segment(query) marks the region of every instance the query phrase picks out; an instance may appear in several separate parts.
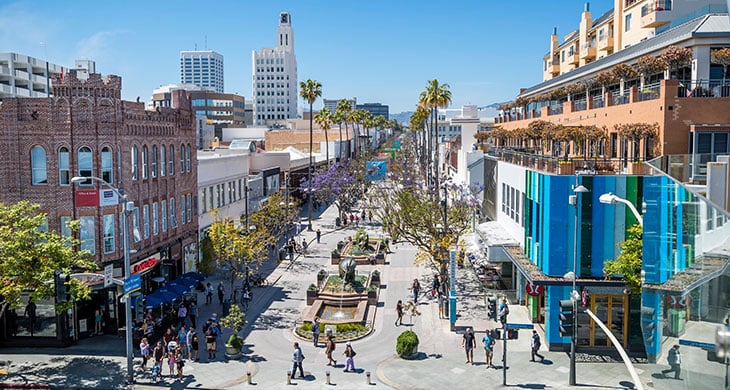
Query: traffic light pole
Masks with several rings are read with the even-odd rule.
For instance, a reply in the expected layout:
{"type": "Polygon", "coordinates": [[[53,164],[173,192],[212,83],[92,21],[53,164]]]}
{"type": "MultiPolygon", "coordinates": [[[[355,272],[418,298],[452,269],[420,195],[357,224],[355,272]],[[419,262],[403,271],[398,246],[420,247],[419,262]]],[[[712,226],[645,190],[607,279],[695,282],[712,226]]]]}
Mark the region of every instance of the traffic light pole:
{"type": "Polygon", "coordinates": [[[507,333],[507,321],[503,322],[502,332],[503,340],[503,358],[502,360],[503,364],[503,386],[507,386],[507,338],[508,340],[507,333]]]}

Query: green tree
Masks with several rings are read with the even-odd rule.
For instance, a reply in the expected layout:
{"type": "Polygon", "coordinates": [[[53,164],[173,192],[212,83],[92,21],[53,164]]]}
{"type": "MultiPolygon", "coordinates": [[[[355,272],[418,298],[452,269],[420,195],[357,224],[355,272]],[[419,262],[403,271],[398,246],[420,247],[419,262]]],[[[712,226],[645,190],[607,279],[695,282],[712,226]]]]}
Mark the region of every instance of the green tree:
{"type": "MultiPolygon", "coordinates": [[[[322,86],[320,82],[309,79],[308,78],[306,81],[300,82],[300,96],[309,104],[310,120],[309,149],[308,180],[308,182],[311,182],[311,177],[313,162],[312,158],[313,148],[313,114],[312,116],[313,104],[317,98],[321,97],[322,93],[322,86]]],[[[312,231],[312,197],[309,195],[308,216],[308,230],[312,231]]]]}
{"type": "MultiPolygon", "coordinates": [[[[329,149],[328,132],[331,127],[332,121],[332,113],[328,108],[324,107],[319,113],[314,116],[314,120],[322,130],[324,130],[325,135],[326,147],[326,161],[329,165],[329,149]]],[[[341,137],[341,131],[340,134],[341,137]]]]}
{"type": "MultiPolygon", "coordinates": [[[[337,102],[336,108],[336,112],[341,124],[343,121],[345,126],[346,140],[348,141],[348,145],[352,144],[349,137],[348,120],[350,119],[349,114],[352,110],[352,106],[350,102],[346,99],[342,99],[337,102]]],[[[351,156],[347,155],[349,156],[344,156],[349,158],[351,156]]],[[[349,150],[349,147],[346,149],[349,150]]]]}
{"type": "Polygon", "coordinates": [[[711,56],[712,63],[718,64],[723,66],[723,74],[722,85],[725,86],[726,77],[727,73],[728,66],[730,66],[730,48],[720,48],[722,49],[713,50],[711,56]]]}
{"type": "MultiPolygon", "coordinates": [[[[88,272],[99,268],[86,250],[78,251],[80,241],[71,237],[61,236],[54,232],[46,231],[47,216],[39,211],[39,205],[24,201],[13,204],[0,204],[0,271],[0,295],[4,299],[0,303],[0,318],[6,307],[13,309],[20,306],[22,292],[30,292],[30,297],[37,301],[54,296],[54,283],[46,283],[54,280],[54,272],[59,270],[67,274],[78,272],[88,272]]],[[[73,277],[70,282],[72,298],[77,299],[89,299],[90,288],[73,277]]],[[[69,308],[71,302],[56,306],[58,311],[69,308]]],[[[80,225],[77,220],[67,226],[76,231],[80,225]]]]}
{"type": "Polygon", "coordinates": [[[642,226],[636,223],[627,230],[627,239],[618,244],[620,249],[620,253],[616,260],[607,260],[604,264],[604,274],[609,275],[623,275],[623,279],[634,295],[641,293],[642,248],[642,226]]]}
{"type": "MultiPolygon", "coordinates": [[[[448,107],[452,100],[452,96],[449,84],[440,84],[437,79],[428,80],[426,88],[419,96],[419,104],[431,110],[432,126],[429,136],[429,142],[428,149],[431,154],[435,150],[438,143],[438,108],[448,107]]],[[[434,164],[434,176],[438,187],[439,182],[439,165],[438,161],[432,161],[429,160],[429,164],[434,164]]],[[[433,156],[438,156],[438,153],[433,156]]],[[[439,196],[437,192],[437,198],[439,196]]]]}

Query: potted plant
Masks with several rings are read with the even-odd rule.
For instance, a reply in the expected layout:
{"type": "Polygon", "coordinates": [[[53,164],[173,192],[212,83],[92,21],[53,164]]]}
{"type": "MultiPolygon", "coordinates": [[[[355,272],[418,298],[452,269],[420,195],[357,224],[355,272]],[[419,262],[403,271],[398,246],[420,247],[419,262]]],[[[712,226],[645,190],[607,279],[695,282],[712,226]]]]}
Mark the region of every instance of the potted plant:
{"type": "Polygon", "coordinates": [[[328,273],[326,270],[322,269],[318,272],[317,277],[317,285],[320,286],[321,286],[326,279],[328,275],[328,273]]]}
{"type": "Polygon", "coordinates": [[[371,284],[367,289],[368,304],[371,305],[377,305],[377,288],[375,285],[371,284]]]}
{"type": "Polygon", "coordinates": [[[332,250],[331,255],[331,264],[337,264],[337,263],[341,257],[340,252],[340,251],[336,250],[332,250]]]}
{"type": "Polygon", "coordinates": [[[312,305],[317,297],[318,293],[318,289],[317,285],[311,283],[306,292],[306,297],[307,305],[312,305]]]}
{"type": "Polygon", "coordinates": [[[373,286],[378,286],[379,288],[381,279],[380,277],[380,273],[378,270],[374,270],[371,274],[371,280],[370,284],[373,286]]]}
{"type": "Polygon", "coordinates": [[[411,330],[406,330],[398,336],[397,341],[396,348],[396,352],[398,356],[404,359],[412,359],[416,357],[418,353],[418,347],[419,341],[416,333],[411,330]]]}
{"type": "Polygon", "coordinates": [[[242,330],[246,323],[245,319],[245,315],[237,304],[232,304],[228,315],[220,319],[219,324],[225,327],[232,328],[233,333],[225,343],[226,349],[226,359],[238,359],[241,355],[244,339],[237,334],[242,330]]]}

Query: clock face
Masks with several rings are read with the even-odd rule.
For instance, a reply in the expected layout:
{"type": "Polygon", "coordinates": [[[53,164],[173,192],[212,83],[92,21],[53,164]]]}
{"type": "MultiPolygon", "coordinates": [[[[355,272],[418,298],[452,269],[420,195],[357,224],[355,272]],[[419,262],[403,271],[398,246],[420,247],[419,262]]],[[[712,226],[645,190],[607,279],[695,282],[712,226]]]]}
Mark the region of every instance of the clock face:
{"type": "Polygon", "coordinates": [[[288,23],[288,15],[286,14],[281,14],[281,23],[288,23]]]}

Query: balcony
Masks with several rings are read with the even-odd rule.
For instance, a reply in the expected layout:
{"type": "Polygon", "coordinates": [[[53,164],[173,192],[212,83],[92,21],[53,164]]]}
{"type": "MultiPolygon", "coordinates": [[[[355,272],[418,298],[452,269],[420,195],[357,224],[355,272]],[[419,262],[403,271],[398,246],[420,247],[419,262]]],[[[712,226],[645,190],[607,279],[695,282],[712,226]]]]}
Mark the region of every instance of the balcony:
{"type": "Polygon", "coordinates": [[[592,60],[596,58],[596,48],[593,44],[589,43],[585,43],[581,45],[580,54],[580,58],[586,60],[592,60]]]}
{"type": "Polygon", "coordinates": [[[578,65],[580,61],[579,54],[576,52],[571,53],[573,54],[569,53],[567,56],[566,61],[568,64],[574,65],[578,65]]]}
{"type": "Polygon", "coordinates": [[[658,0],[652,1],[642,7],[641,12],[641,28],[655,28],[666,24],[671,21],[671,10],[671,1],[667,0],[658,0]]]}
{"type": "MultiPolygon", "coordinates": [[[[624,164],[621,159],[615,158],[586,158],[575,156],[569,159],[543,155],[522,151],[512,149],[508,147],[494,147],[487,154],[501,161],[544,172],[551,174],[562,175],[586,174],[595,175],[613,175],[625,173],[629,173],[624,168],[624,164]]],[[[644,166],[644,164],[635,164],[638,166],[644,166]]]]}
{"type": "Polygon", "coordinates": [[[605,35],[604,35],[600,37],[599,37],[597,45],[598,50],[613,50],[614,48],[614,41],[613,37],[605,35]]]}

